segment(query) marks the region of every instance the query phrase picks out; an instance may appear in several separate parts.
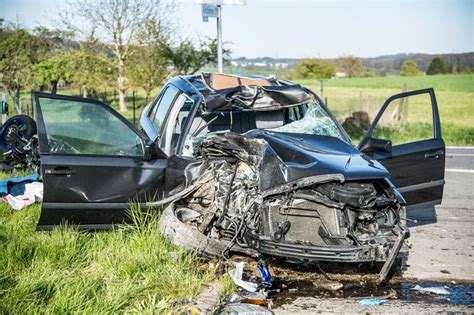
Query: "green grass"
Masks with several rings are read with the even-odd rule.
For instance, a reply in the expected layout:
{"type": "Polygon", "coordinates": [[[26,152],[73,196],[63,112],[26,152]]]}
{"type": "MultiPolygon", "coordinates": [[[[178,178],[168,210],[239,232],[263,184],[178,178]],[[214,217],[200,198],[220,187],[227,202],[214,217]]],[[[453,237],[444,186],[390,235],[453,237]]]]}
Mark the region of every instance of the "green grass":
{"type": "MultiPolygon", "coordinates": [[[[419,89],[432,87],[439,91],[470,92],[474,92],[474,74],[448,74],[444,75],[422,76],[407,77],[397,76],[378,77],[358,78],[346,78],[325,80],[325,86],[330,87],[347,87],[370,88],[393,89],[402,89],[405,84],[410,89],[419,89]]],[[[299,80],[303,85],[306,82],[311,84],[314,80],[299,80]]]]}
{"type": "Polygon", "coordinates": [[[81,313],[90,314],[121,313],[180,313],[200,291],[204,284],[214,280],[216,276],[200,259],[190,252],[173,247],[161,237],[156,228],[158,213],[144,213],[137,210],[133,211],[134,224],[106,232],[86,233],[69,226],[60,227],[51,232],[36,232],[35,227],[40,209],[37,204],[20,211],[11,210],[8,205],[1,203],[0,208],[0,314],[51,313],[81,313]]]}

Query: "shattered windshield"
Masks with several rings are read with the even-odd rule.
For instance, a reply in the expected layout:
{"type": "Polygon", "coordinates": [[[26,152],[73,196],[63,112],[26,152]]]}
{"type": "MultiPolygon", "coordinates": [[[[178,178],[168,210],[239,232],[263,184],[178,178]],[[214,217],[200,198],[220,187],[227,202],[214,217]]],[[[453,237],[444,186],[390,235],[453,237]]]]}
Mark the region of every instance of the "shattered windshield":
{"type": "Polygon", "coordinates": [[[186,137],[183,154],[187,156],[192,156],[193,147],[211,136],[228,132],[243,134],[251,130],[260,129],[276,132],[314,135],[334,137],[346,141],[335,121],[329,115],[325,109],[318,104],[310,103],[268,111],[224,111],[209,113],[204,116],[198,116],[194,117],[191,128],[191,132],[186,137]]]}
{"type": "Polygon", "coordinates": [[[327,136],[335,137],[345,141],[345,139],[334,121],[322,107],[318,104],[311,104],[304,106],[305,110],[303,113],[300,107],[288,108],[288,123],[279,127],[268,129],[274,132],[296,133],[305,134],[327,136]],[[300,116],[297,116],[299,112],[300,116]]]}

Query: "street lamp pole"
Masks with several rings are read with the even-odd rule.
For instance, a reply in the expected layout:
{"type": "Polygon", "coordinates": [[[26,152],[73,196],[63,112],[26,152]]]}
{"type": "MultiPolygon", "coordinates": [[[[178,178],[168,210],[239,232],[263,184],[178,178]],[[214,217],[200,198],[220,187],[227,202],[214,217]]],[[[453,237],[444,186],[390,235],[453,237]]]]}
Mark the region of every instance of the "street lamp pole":
{"type": "Polygon", "coordinates": [[[218,69],[218,73],[223,73],[223,58],[222,37],[222,7],[221,5],[217,5],[217,49],[218,69]]]}

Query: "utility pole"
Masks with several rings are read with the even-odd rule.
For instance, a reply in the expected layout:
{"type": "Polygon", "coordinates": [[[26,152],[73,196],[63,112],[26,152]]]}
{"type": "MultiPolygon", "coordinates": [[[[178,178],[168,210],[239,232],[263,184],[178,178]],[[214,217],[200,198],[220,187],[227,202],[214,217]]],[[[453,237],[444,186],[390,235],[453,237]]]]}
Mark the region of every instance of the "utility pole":
{"type": "Polygon", "coordinates": [[[223,57],[222,36],[222,7],[221,5],[217,5],[217,47],[218,71],[219,73],[223,73],[223,57]]]}

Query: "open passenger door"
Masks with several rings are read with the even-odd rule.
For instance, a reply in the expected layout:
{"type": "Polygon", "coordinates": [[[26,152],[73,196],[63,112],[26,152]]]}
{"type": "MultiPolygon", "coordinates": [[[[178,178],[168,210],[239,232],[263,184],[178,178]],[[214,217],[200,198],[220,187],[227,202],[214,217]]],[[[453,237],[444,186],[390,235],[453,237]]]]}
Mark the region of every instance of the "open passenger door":
{"type": "Polygon", "coordinates": [[[359,144],[359,149],[382,164],[389,170],[392,183],[397,187],[407,201],[407,206],[441,204],[444,184],[445,154],[445,145],[441,135],[440,119],[434,90],[430,88],[402,93],[394,95],[387,99],[373,121],[366,134],[359,144]],[[415,135],[416,140],[405,141],[415,135]]]}
{"type": "Polygon", "coordinates": [[[98,101],[77,97],[39,93],[33,93],[34,97],[42,175],[44,184],[44,195],[41,215],[37,228],[41,230],[50,229],[55,225],[67,222],[86,229],[105,229],[114,224],[127,221],[127,212],[131,201],[144,202],[158,196],[163,185],[163,179],[167,163],[166,156],[150,142],[147,137],[109,106],[98,101]]]}

